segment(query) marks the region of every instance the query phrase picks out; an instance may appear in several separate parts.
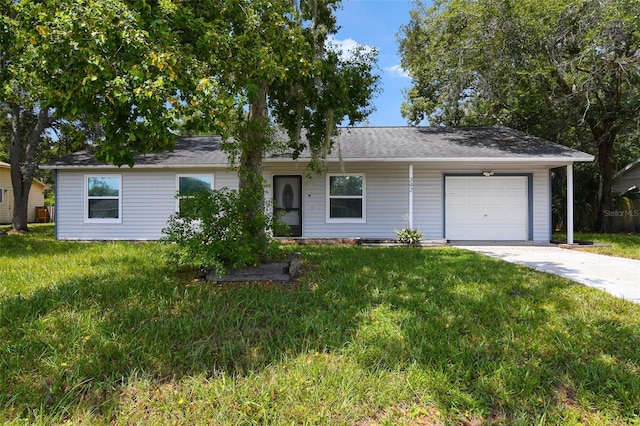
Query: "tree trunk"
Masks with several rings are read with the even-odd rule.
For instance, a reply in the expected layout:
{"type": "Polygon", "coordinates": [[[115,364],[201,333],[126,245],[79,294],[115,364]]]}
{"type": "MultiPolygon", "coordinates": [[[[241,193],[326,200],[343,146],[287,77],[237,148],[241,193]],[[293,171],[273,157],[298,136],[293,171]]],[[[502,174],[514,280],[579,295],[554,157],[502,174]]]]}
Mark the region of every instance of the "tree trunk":
{"type": "Polygon", "coordinates": [[[614,231],[613,226],[613,216],[611,213],[615,207],[613,197],[613,190],[612,186],[613,182],[613,153],[614,143],[617,132],[612,126],[604,131],[597,132],[597,161],[600,177],[600,183],[596,227],[599,232],[608,233],[614,231]]]}
{"type": "Polygon", "coordinates": [[[10,104],[11,124],[9,155],[14,202],[14,207],[12,217],[12,230],[20,232],[28,232],[28,202],[31,186],[38,164],[37,154],[42,142],[42,133],[52,122],[47,108],[39,110],[34,127],[29,131],[27,139],[24,141],[24,124],[30,120],[23,120],[25,114],[32,113],[24,109],[19,104],[10,104]]]}
{"type": "Polygon", "coordinates": [[[263,158],[267,144],[268,118],[267,96],[268,90],[268,84],[263,81],[250,103],[247,127],[242,135],[240,143],[241,149],[239,167],[239,193],[243,201],[244,231],[253,234],[266,245],[267,241],[266,231],[260,221],[256,221],[256,215],[264,213],[264,190],[262,174],[263,158]]]}
{"type": "Polygon", "coordinates": [[[25,187],[21,168],[22,158],[22,136],[21,109],[19,105],[11,103],[10,108],[11,117],[10,121],[11,129],[9,153],[9,157],[11,169],[11,179],[14,199],[12,217],[12,230],[22,232],[28,231],[27,221],[28,207],[28,197],[31,184],[31,179],[25,187]]]}

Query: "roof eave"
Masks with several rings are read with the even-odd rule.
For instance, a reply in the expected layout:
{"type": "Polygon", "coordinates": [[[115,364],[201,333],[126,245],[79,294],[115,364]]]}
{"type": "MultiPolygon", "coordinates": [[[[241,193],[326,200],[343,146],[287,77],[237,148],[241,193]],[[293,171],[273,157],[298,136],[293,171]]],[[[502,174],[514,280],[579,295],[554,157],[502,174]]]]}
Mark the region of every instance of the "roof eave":
{"type": "Polygon", "coordinates": [[[43,165],[39,166],[40,169],[47,170],[95,169],[162,169],[209,168],[216,167],[214,168],[228,167],[228,163],[213,163],[211,164],[173,164],[169,165],[165,164],[135,164],[134,167],[129,167],[125,165],[119,167],[114,165],[105,164],[93,165],[43,165]]]}
{"type": "Polygon", "coordinates": [[[638,159],[627,165],[613,176],[612,179],[616,179],[620,176],[625,174],[637,166],[640,165],[640,158],[638,158],[638,159]]]}
{"type": "MultiPolygon", "coordinates": [[[[325,161],[333,163],[338,162],[382,162],[389,163],[393,162],[406,163],[443,163],[447,162],[470,163],[487,162],[510,163],[539,163],[566,164],[576,162],[589,162],[594,160],[594,156],[571,157],[458,157],[426,158],[351,158],[344,159],[332,158],[327,158],[325,161]]],[[[134,169],[175,169],[198,168],[216,168],[229,167],[228,163],[211,163],[209,164],[142,164],[134,165],[134,169]]],[[[118,167],[113,165],[103,164],[97,165],[41,165],[40,169],[47,170],[98,169],[103,169],[126,168],[126,166],[118,167]]],[[[290,158],[266,158],[264,163],[309,162],[310,158],[301,158],[294,160],[290,158]]]]}
{"type": "MultiPolygon", "coordinates": [[[[525,158],[521,157],[453,157],[431,158],[416,158],[414,157],[408,158],[344,158],[340,159],[336,158],[328,158],[324,161],[331,162],[393,162],[432,163],[455,162],[462,162],[466,163],[473,162],[509,162],[528,163],[532,162],[539,163],[559,163],[566,164],[576,162],[589,162],[594,160],[594,157],[589,155],[580,157],[529,157],[525,158]]],[[[264,161],[277,163],[295,161],[310,161],[309,158],[294,160],[290,158],[269,158],[264,161]]]]}

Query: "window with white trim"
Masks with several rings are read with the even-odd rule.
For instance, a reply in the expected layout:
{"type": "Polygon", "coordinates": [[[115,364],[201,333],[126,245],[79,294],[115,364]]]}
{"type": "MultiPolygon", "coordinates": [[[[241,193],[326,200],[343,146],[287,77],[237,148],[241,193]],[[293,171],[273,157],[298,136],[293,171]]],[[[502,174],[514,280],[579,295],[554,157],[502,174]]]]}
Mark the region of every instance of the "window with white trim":
{"type": "Polygon", "coordinates": [[[327,210],[326,221],[329,223],[363,223],[366,221],[365,174],[327,174],[327,210]]]}
{"type": "Polygon", "coordinates": [[[181,201],[200,192],[209,191],[214,188],[214,179],[213,175],[207,174],[185,174],[181,175],[177,175],[177,198],[176,211],[181,212],[181,201]]]}
{"type": "Polygon", "coordinates": [[[85,200],[86,204],[85,209],[85,221],[90,222],[113,223],[121,223],[122,219],[121,215],[122,209],[122,179],[121,175],[87,175],[85,178],[85,200]]]}

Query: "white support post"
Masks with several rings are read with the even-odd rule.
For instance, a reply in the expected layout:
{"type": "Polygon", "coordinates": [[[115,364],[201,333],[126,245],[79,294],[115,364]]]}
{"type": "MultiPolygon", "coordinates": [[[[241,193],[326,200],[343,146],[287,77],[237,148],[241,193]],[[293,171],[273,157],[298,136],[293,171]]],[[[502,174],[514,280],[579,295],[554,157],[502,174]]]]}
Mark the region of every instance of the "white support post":
{"type": "Polygon", "coordinates": [[[566,193],[567,199],[567,216],[566,220],[567,244],[574,244],[574,193],[573,164],[571,163],[567,165],[567,189],[566,193]]]}
{"type": "Polygon", "coordinates": [[[408,226],[409,224],[409,229],[413,229],[413,165],[409,165],[409,217],[409,221],[408,226]]]}

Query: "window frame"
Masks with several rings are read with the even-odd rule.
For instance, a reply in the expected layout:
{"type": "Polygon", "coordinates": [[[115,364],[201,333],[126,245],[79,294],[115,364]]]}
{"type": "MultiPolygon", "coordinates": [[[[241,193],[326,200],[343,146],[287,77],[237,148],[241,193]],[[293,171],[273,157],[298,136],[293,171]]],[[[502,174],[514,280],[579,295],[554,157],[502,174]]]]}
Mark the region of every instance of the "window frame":
{"type": "Polygon", "coordinates": [[[200,177],[210,177],[211,180],[210,189],[211,190],[215,189],[215,177],[214,173],[177,173],[175,181],[175,212],[179,214],[180,208],[180,200],[190,197],[187,195],[181,196],[179,192],[180,190],[180,178],[183,177],[199,178],[200,177]]]}
{"type": "Polygon", "coordinates": [[[366,223],[366,173],[326,173],[326,223],[366,223]],[[331,178],[336,176],[357,176],[362,178],[362,195],[356,196],[351,195],[351,196],[344,195],[336,196],[331,196],[331,178]],[[356,218],[335,218],[331,217],[331,199],[362,199],[362,217],[356,218]]]}
{"type": "Polygon", "coordinates": [[[122,174],[107,173],[101,174],[92,174],[84,174],[84,223],[118,224],[122,223],[122,195],[123,181],[122,174]],[[93,218],[89,217],[89,199],[117,199],[118,203],[118,218],[93,218]],[[118,197],[110,196],[89,196],[89,178],[118,178],[118,197]]]}

